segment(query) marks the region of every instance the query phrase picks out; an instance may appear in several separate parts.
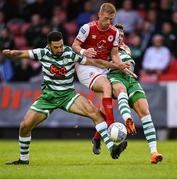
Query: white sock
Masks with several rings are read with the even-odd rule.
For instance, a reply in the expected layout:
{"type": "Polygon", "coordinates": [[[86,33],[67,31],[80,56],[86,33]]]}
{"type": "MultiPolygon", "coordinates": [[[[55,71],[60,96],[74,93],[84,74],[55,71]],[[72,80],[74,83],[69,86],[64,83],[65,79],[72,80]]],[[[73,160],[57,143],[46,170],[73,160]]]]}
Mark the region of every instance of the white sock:
{"type": "Polygon", "coordinates": [[[146,138],[147,139],[150,150],[151,153],[156,152],[157,152],[157,145],[156,136],[156,132],[153,122],[152,123],[151,115],[146,115],[148,116],[143,116],[145,117],[141,118],[143,126],[144,133],[146,138]]]}
{"type": "Polygon", "coordinates": [[[19,140],[20,150],[20,160],[24,161],[28,161],[29,159],[29,147],[31,140],[31,136],[27,137],[23,137],[19,136],[19,140]]]}
{"type": "Polygon", "coordinates": [[[96,129],[100,134],[108,149],[110,150],[110,149],[113,145],[114,144],[109,138],[107,134],[107,123],[105,122],[104,122],[97,124],[95,127],[96,129]]]}
{"type": "Polygon", "coordinates": [[[125,122],[128,118],[131,118],[131,112],[128,101],[128,97],[127,93],[123,92],[121,92],[117,98],[118,102],[117,100],[118,104],[118,107],[121,115],[125,122]]]}

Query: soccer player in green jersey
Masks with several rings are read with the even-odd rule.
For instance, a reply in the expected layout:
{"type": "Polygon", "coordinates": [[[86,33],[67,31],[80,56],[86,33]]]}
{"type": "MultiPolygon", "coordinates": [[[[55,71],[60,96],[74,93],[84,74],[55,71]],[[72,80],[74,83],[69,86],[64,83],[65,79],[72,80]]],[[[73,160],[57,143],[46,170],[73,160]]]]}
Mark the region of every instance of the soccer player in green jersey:
{"type": "Polygon", "coordinates": [[[58,108],[62,109],[69,112],[88,117],[92,119],[95,125],[96,130],[100,133],[107,147],[110,151],[111,157],[116,160],[124,149],[128,146],[126,140],[118,145],[114,144],[107,136],[107,125],[101,116],[97,108],[88,100],[86,98],[75,92],[73,81],[74,81],[74,72],[75,62],[88,65],[93,65],[105,68],[105,67],[120,68],[116,65],[102,60],[96,60],[88,58],[83,58],[77,54],[72,51],[71,47],[65,46],[63,40],[61,32],[50,32],[48,36],[48,47],[41,49],[41,48],[30,50],[3,50],[2,53],[7,56],[16,58],[25,59],[33,58],[39,60],[42,64],[43,77],[42,90],[42,94],[32,105],[27,112],[23,120],[20,124],[19,137],[20,152],[20,156],[19,160],[7,162],[6,164],[11,165],[29,164],[29,147],[31,140],[31,133],[32,129],[47,118],[52,111],[58,108]]]}
{"type": "MultiPolygon", "coordinates": [[[[145,136],[148,142],[149,147],[150,149],[151,155],[150,159],[151,163],[157,164],[160,160],[161,162],[163,158],[162,154],[158,153],[157,151],[157,147],[156,132],[151,116],[149,109],[148,103],[143,89],[137,80],[130,75],[128,74],[123,73],[118,70],[110,70],[110,71],[107,75],[107,76],[111,83],[112,84],[113,92],[114,97],[116,97],[118,101],[118,105],[120,112],[124,120],[127,116],[131,118],[131,112],[130,107],[132,107],[138,115],[142,122],[142,124],[145,136]]],[[[120,35],[120,42],[119,49],[120,57],[123,62],[128,61],[130,62],[131,66],[131,71],[133,71],[135,64],[134,60],[131,57],[131,52],[128,46],[123,42],[124,36],[123,26],[119,24],[115,26],[118,28],[120,35]]]]}

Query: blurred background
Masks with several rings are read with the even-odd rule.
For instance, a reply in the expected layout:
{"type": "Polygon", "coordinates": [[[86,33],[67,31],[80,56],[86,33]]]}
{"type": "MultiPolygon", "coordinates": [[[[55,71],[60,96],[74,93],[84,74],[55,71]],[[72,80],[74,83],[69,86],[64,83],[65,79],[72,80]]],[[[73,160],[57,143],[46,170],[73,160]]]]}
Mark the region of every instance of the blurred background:
{"type": "MultiPolygon", "coordinates": [[[[113,23],[122,23],[125,27],[126,43],[132,51],[132,56],[136,63],[135,72],[139,77],[140,82],[144,88],[147,95],[153,120],[157,130],[158,139],[177,139],[177,0],[112,0],[108,1],[98,0],[65,0],[61,1],[57,0],[0,0],[0,50],[7,49],[29,49],[46,46],[46,39],[48,32],[53,30],[61,31],[66,45],[71,45],[79,29],[82,25],[91,21],[97,19],[97,13],[102,2],[112,2],[116,7],[117,13],[113,23]]],[[[34,60],[26,61],[11,60],[5,57],[0,54],[0,138],[18,138],[18,126],[26,111],[34,101],[40,94],[40,85],[42,77],[40,63],[34,60]]],[[[78,139],[91,137],[94,130],[93,124],[89,119],[57,110],[33,132],[35,138],[74,138],[78,139]]],[[[91,91],[79,84],[76,77],[75,83],[77,91],[84,95],[91,100],[99,107],[99,102],[91,91]]],[[[132,138],[142,138],[143,134],[140,121],[134,112],[132,112],[139,132],[132,138]]],[[[117,102],[114,102],[115,120],[122,121],[116,106],[117,102]]]]}

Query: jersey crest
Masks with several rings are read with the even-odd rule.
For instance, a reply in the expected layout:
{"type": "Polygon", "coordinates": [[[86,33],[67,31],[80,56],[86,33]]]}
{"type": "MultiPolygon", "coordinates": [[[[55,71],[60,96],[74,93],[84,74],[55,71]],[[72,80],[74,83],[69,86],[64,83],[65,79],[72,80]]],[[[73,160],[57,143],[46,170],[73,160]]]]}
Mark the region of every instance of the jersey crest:
{"type": "Polygon", "coordinates": [[[111,42],[112,42],[114,38],[113,35],[109,35],[111,36],[108,36],[108,41],[111,42]]]}

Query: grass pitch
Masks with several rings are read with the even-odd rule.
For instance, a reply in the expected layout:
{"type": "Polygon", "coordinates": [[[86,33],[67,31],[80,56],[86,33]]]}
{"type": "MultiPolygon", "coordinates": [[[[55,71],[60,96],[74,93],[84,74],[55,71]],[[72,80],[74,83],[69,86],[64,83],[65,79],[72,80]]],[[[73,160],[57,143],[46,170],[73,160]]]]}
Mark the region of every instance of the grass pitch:
{"type": "Polygon", "coordinates": [[[164,161],[155,166],[149,163],[149,150],[146,141],[129,141],[127,149],[123,153],[118,160],[112,160],[104,144],[102,142],[102,153],[99,155],[94,155],[91,150],[92,146],[90,140],[82,140],[78,141],[70,140],[66,141],[62,140],[32,140],[30,148],[30,166],[10,166],[3,164],[7,161],[12,160],[17,160],[19,156],[19,152],[18,141],[8,141],[0,140],[0,178],[4,179],[66,179],[129,179],[173,179],[177,178],[177,145],[176,141],[162,141],[158,143],[159,150],[164,156],[164,161]]]}

